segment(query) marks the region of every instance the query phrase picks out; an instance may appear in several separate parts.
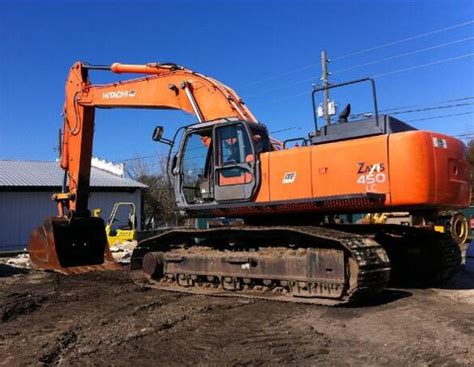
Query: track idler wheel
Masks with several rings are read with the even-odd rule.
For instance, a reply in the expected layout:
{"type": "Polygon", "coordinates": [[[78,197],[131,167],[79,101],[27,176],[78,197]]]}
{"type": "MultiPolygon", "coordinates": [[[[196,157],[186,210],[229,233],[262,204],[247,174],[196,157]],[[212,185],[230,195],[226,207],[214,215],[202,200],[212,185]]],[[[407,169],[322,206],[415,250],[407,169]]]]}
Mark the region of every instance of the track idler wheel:
{"type": "Polygon", "coordinates": [[[458,212],[452,215],[450,222],[450,232],[451,236],[456,243],[461,247],[465,244],[468,238],[469,232],[469,224],[465,216],[462,213],[458,212]]]}
{"type": "Polygon", "coordinates": [[[43,269],[56,271],[65,274],[80,273],[101,270],[113,270],[121,267],[114,262],[112,255],[107,244],[104,223],[102,219],[93,217],[85,218],[74,218],[69,219],[61,217],[50,217],[39,227],[33,230],[28,245],[28,249],[31,261],[35,265],[43,269]]]}
{"type": "Polygon", "coordinates": [[[158,279],[163,277],[164,273],[164,262],[165,264],[164,256],[162,252],[150,252],[145,254],[143,258],[143,262],[142,264],[144,273],[145,273],[152,278],[158,279]]]}

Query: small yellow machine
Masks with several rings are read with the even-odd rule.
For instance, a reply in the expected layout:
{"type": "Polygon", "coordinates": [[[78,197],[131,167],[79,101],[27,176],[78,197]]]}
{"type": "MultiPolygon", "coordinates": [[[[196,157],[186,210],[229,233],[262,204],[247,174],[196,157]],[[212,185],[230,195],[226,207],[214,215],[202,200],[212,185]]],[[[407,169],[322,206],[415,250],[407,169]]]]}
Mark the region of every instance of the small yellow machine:
{"type": "MultiPolygon", "coordinates": [[[[136,219],[136,208],[134,203],[128,202],[119,202],[115,203],[108,220],[105,228],[108,244],[109,246],[113,246],[114,244],[137,240],[136,219]],[[118,219],[118,214],[123,212],[122,208],[128,208],[127,220],[125,223],[121,220],[118,219]]],[[[97,217],[101,217],[101,209],[93,209],[93,216],[97,217]]]]}

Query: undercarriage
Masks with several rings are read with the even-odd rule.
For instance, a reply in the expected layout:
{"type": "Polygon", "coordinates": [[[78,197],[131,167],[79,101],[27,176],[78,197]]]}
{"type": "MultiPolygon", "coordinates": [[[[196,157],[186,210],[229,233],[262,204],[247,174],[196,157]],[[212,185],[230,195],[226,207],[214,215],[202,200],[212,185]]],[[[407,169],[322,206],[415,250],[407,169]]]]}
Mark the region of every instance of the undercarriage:
{"type": "Polygon", "coordinates": [[[393,225],[333,225],[327,226],[243,226],[204,229],[175,229],[140,242],[133,253],[130,268],[133,281],[143,286],[181,292],[219,296],[235,296],[314,304],[335,305],[363,299],[380,293],[390,283],[404,282],[419,285],[440,282],[452,276],[460,265],[459,249],[448,236],[426,230],[393,225]]]}

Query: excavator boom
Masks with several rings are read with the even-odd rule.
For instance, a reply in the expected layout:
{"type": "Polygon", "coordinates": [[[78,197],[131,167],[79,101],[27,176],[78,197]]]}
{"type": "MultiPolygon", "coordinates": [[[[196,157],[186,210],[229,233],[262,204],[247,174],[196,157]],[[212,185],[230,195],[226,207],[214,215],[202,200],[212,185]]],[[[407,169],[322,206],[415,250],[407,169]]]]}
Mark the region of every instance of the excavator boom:
{"type": "MultiPolygon", "coordinates": [[[[69,191],[66,196],[67,209],[82,217],[87,215],[87,204],[94,125],[94,116],[95,108],[129,108],[174,109],[194,114],[200,122],[233,117],[246,121],[257,122],[254,116],[236,93],[230,88],[215,80],[173,64],[163,64],[129,65],[114,63],[109,67],[88,65],[77,62],[72,67],[66,82],[66,98],[64,108],[64,134],[60,165],[69,175],[69,191]],[[116,73],[134,73],[151,75],[147,77],[100,85],[94,85],[90,83],[88,75],[89,70],[109,70],[116,73]]],[[[64,210],[60,210],[60,215],[64,215],[64,210]]]]}

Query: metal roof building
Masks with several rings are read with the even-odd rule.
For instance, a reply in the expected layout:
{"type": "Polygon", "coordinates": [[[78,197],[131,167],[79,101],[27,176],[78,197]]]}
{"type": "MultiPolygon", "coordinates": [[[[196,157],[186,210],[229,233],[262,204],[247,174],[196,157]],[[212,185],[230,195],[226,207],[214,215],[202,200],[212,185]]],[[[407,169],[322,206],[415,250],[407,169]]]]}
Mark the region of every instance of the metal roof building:
{"type": "MultiPolygon", "coordinates": [[[[51,200],[51,194],[60,191],[64,176],[64,172],[59,166],[58,162],[26,161],[0,160],[0,252],[20,250],[26,247],[31,231],[47,217],[57,215],[56,203],[51,200]]],[[[141,190],[147,187],[144,184],[121,176],[93,166],[91,170],[91,186],[89,202],[89,209],[100,208],[105,220],[109,216],[114,203],[119,202],[133,202],[137,210],[137,223],[140,223],[141,203],[141,190]]]]}

